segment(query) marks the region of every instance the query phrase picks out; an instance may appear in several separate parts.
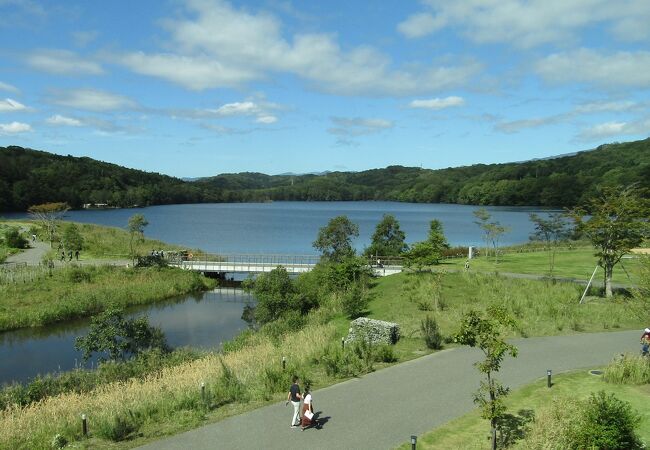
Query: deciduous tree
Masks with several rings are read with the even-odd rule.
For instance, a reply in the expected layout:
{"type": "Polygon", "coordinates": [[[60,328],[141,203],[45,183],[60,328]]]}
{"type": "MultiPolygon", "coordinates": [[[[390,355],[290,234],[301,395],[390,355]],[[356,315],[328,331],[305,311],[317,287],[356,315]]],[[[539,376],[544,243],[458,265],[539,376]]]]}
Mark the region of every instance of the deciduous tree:
{"type": "Polygon", "coordinates": [[[144,241],[144,230],[148,223],[144,215],[138,213],[130,217],[128,222],[127,229],[130,234],[130,255],[133,262],[135,262],[136,252],[136,243],[144,241]]]}
{"type": "Polygon", "coordinates": [[[555,257],[559,244],[570,236],[571,230],[564,214],[557,213],[549,214],[547,219],[534,213],[530,213],[530,219],[535,227],[535,232],[529,237],[533,240],[539,240],[545,243],[549,259],[549,277],[553,276],[555,257]]]}
{"type": "Polygon", "coordinates": [[[648,219],[649,211],[649,202],[635,185],[622,188],[604,188],[599,195],[591,200],[587,209],[579,208],[573,210],[571,214],[579,231],[583,232],[591,241],[596,250],[595,254],[598,258],[598,265],[604,269],[604,282],[606,297],[612,297],[612,277],[614,267],[620,262],[622,257],[633,248],[639,246],[649,235],[650,231],[648,219]]]}
{"type": "Polygon", "coordinates": [[[405,234],[400,228],[399,221],[392,215],[388,214],[384,214],[383,218],[377,225],[371,239],[371,245],[365,249],[364,256],[398,256],[407,250],[408,246],[405,242],[405,234]]]}
{"type": "Polygon", "coordinates": [[[53,203],[47,203],[30,206],[28,209],[29,214],[39,222],[46,233],[51,246],[56,234],[58,221],[62,219],[65,214],[70,208],[68,204],[63,202],[55,202],[53,203]]]}
{"type": "Polygon", "coordinates": [[[508,355],[517,357],[517,347],[507,343],[502,335],[504,328],[513,328],[516,324],[503,307],[488,307],[485,316],[473,310],[465,314],[462,320],[460,331],[454,336],[454,340],[461,344],[479,348],[484,353],[484,360],[474,363],[478,370],[485,376],[485,380],[480,382],[480,387],[474,396],[474,402],[480,406],[483,418],[490,421],[492,436],[492,450],[497,449],[496,434],[499,419],[505,414],[505,406],[502,399],[509,393],[509,388],[498,382],[494,377],[499,371],[504,358],[508,355]]]}
{"type": "Polygon", "coordinates": [[[320,228],[317,238],[313,243],[313,247],[321,252],[323,257],[334,262],[341,262],[344,258],[355,255],[355,251],[352,245],[352,237],[358,237],[359,233],[358,225],[354,224],[345,214],[331,219],[325,227],[320,228]]]}

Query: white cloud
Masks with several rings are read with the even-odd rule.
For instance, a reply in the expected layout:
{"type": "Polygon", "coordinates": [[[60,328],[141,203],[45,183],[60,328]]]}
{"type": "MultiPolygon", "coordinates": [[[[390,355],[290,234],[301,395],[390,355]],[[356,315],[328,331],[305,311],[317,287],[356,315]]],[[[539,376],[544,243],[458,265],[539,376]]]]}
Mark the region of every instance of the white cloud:
{"type": "Polygon", "coordinates": [[[409,38],[417,38],[425,36],[439,29],[445,25],[445,22],[442,16],[434,16],[428,13],[420,13],[409,16],[405,21],[398,24],[397,30],[409,38]]]}
{"type": "Polygon", "coordinates": [[[566,115],[555,115],[546,117],[516,120],[502,122],[495,124],[494,128],[498,131],[505,133],[515,133],[524,129],[541,127],[559,122],[566,115]]]}
{"type": "Polygon", "coordinates": [[[173,40],[168,46],[177,49],[175,53],[131,53],[114,57],[115,61],[138,73],[159,77],[195,90],[220,87],[233,87],[269,77],[276,73],[284,73],[300,77],[318,90],[347,95],[414,95],[462,85],[481,69],[481,65],[473,61],[460,62],[455,65],[433,65],[426,67],[392,68],[392,62],[386,55],[369,46],[360,46],[346,50],[341,48],[334,34],[295,34],[289,39],[283,36],[282,25],[274,16],[264,13],[253,13],[237,8],[222,0],[190,0],[187,4],[188,16],[165,21],[164,25],[173,40]]]}
{"type": "Polygon", "coordinates": [[[249,101],[243,102],[237,102],[225,104],[221,106],[216,110],[212,110],[216,115],[223,116],[251,115],[260,113],[261,109],[256,103],[249,101]]]}
{"type": "Polygon", "coordinates": [[[624,112],[638,109],[643,106],[636,102],[630,101],[599,101],[595,102],[591,102],[582,104],[575,108],[575,112],[583,114],[607,112],[624,112]]]}
{"type": "Polygon", "coordinates": [[[12,112],[23,111],[27,109],[26,106],[16,101],[9,98],[4,99],[0,101],[0,112],[12,112]]]}
{"type": "Polygon", "coordinates": [[[258,117],[255,121],[258,123],[267,124],[272,124],[277,122],[278,120],[279,119],[275,116],[269,115],[263,115],[258,117]]]}
{"type": "Polygon", "coordinates": [[[579,140],[589,141],[598,140],[603,138],[617,136],[640,135],[650,135],[650,119],[646,118],[630,122],[618,122],[614,121],[598,124],[590,127],[582,131],[578,136],[579,140]]]}
{"type": "Polygon", "coordinates": [[[93,111],[104,111],[133,109],[137,107],[136,103],[127,97],[98,90],[90,89],[74,89],[76,90],[55,91],[53,96],[50,99],[51,103],[61,106],[78,109],[93,111]]]}
{"type": "Polygon", "coordinates": [[[621,0],[614,2],[607,0],[468,0],[459,1],[438,0],[425,0],[429,8],[426,12],[411,16],[398,25],[398,30],[408,37],[421,37],[435,32],[445,27],[452,27],[471,40],[478,43],[505,43],[524,48],[545,44],[563,44],[577,39],[579,32],[593,26],[604,25],[614,37],[624,40],[642,40],[650,37],[650,3],[646,0],[621,0]]]}
{"type": "Polygon", "coordinates": [[[0,90],[14,93],[18,93],[20,91],[14,86],[0,81],[0,90]]]}
{"type": "Polygon", "coordinates": [[[44,72],[60,75],[99,75],[104,73],[102,67],[97,63],[76,55],[76,54],[67,50],[48,49],[36,51],[26,57],[25,60],[31,67],[44,72]]]}
{"type": "Polygon", "coordinates": [[[7,135],[18,134],[32,131],[32,127],[28,124],[14,121],[14,122],[4,124],[0,122],[0,135],[7,135]]]}
{"type": "Polygon", "coordinates": [[[72,126],[77,127],[83,125],[81,121],[77,119],[56,114],[46,119],[46,123],[51,125],[62,126],[72,126]]]}
{"type": "Polygon", "coordinates": [[[409,105],[410,108],[416,108],[438,110],[451,107],[462,106],[465,102],[463,98],[456,96],[450,96],[444,98],[422,99],[417,99],[410,102],[409,105]]]}
{"type": "Polygon", "coordinates": [[[549,82],[558,83],[574,82],[591,83],[607,88],[622,87],[650,87],[650,51],[621,51],[609,54],[600,53],[590,49],[583,48],[572,52],[558,53],[547,56],[536,64],[536,72],[549,82]]]}
{"type": "Polygon", "coordinates": [[[374,118],[353,118],[331,117],[331,120],[336,126],[326,130],[331,134],[344,137],[354,137],[376,133],[392,128],[395,125],[390,121],[384,119],[374,118]]]}

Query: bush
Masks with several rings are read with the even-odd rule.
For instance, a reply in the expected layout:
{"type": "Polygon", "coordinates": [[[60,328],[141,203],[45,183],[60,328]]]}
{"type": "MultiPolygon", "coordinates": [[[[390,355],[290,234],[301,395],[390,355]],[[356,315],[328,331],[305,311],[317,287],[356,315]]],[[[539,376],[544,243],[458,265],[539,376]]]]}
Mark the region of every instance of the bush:
{"type": "Polygon", "coordinates": [[[134,415],[129,410],[128,414],[117,414],[114,418],[112,422],[105,422],[98,424],[97,434],[101,437],[116,442],[126,440],[131,434],[139,429],[139,424],[134,415]]]}
{"type": "Polygon", "coordinates": [[[393,346],[385,344],[384,345],[380,345],[376,347],[375,352],[375,361],[388,363],[397,362],[398,358],[395,354],[393,346]]]}
{"type": "Polygon", "coordinates": [[[650,359],[639,355],[634,355],[626,354],[619,358],[614,359],[605,369],[603,377],[605,381],[616,384],[629,384],[638,385],[650,383],[650,359]]]}
{"type": "Polygon", "coordinates": [[[361,316],[366,312],[369,302],[369,297],[358,284],[356,284],[344,294],[341,301],[343,310],[350,319],[355,319],[361,316]]]}
{"type": "Polygon", "coordinates": [[[586,403],[582,412],[582,423],[577,429],[575,435],[572,440],[573,448],[578,449],[585,449],[589,448],[630,450],[639,448],[643,448],[642,443],[635,430],[641,419],[638,413],[634,411],[629,403],[618,399],[612,394],[607,395],[604,391],[592,394],[586,403]]]}
{"type": "Polygon", "coordinates": [[[427,348],[431,349],[438,350],[442,348],[443,338],[442,334],[441,334],[437,323],[434,318],[427,315],[425,319],[422,320],[420,328],[427,348]]]}
{"type": "Polygon", "coordinates": [[[65,447],[68,443],[67,439],[64,435],[60,434],[56,434],[52,440],[51,445],[52,449],[61,449],[65,447]]]}
{"type": "Polygon", "coordinates": [[[588,400],[580,401],[573,398],[569,398],[553,402],[552,406],[542,409],[537,415],[534,423],[522,444],[522,448],[559,448],[569,450],[598,449],[619,450],[632,450],[644,448],[642,442],[634,431],[640,421],[640,416],[633,411],[629,403],[619,400],[613,395],[602,391],[592,394],[588,400]]]}
{"type": "Polygon", "coordinates": [[[21,235],[20,231],[16,228],[8,228],[4,233],[4,237],[5,245],[10,248],[23,249],[28,248],[28,241],[21,235]]]}

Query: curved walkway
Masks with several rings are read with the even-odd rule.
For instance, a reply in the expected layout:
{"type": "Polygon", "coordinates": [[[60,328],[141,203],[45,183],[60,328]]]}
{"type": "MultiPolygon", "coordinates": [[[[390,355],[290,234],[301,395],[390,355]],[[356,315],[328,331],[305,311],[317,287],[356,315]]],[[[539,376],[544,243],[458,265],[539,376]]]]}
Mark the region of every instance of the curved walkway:
{"type": "MultiPolygon", "coordinates": [[[[412,434],[421,434],[474,409],[471,396],[478,386],[480,378],[472,364],[481,357],[479,349],[459,348],[433,354],[335,385],[314,392],[314,407],[327,421],[321,430],[290,429],[291,406],[285,407],[283,402],[265,407],[184,433],[154,442],[141,448],[169,450],[179,449],[301,449],[389,449],[409,440],[412,434]]],[[[517,359],[507,358],[498,377],[505,385],[515,388],[546,376],[546,369],[552,369],[555,374],[565,371],[604,365],[614,356],[626,351],[637,352],[640,332],[634,331],[520,339],[512,341],[520,349],[517,359]]]]}

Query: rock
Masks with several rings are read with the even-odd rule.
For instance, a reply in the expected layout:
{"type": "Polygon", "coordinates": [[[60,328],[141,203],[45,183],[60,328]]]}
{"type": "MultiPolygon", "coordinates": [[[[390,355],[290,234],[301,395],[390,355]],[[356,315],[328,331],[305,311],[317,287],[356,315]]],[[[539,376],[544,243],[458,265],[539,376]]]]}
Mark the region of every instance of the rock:
{"type": "Polygon", "coordinates": [[[371,344],[394,344],[398,341],[400,334],[399,325],[395,323],[361,317],[352,321],[348,336],[345,340],[346,344],[359,339],[364,339],[371,344]]]}

